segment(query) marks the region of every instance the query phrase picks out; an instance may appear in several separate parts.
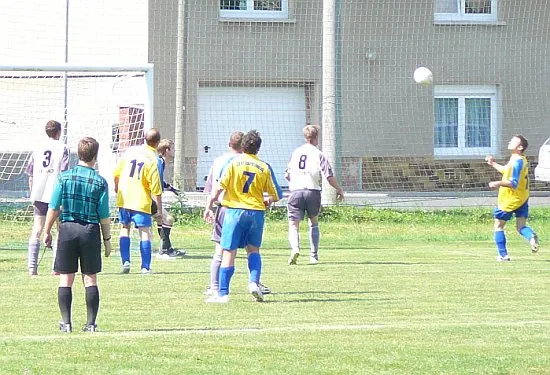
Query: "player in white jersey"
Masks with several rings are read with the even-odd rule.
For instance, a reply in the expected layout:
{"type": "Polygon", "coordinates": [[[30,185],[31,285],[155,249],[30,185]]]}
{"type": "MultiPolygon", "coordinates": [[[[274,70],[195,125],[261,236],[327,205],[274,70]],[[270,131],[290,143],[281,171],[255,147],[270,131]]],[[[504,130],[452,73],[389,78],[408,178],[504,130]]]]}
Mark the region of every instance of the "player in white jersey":
{"type": "MultiPolygon", "coordinates": [[[[221,230],[224,218],[225,208],[218,204],[215,217],[206,218],[206,221],[213,225],[211,240],[215,243],[215,251],[211,262],[210,273],[210,285],[204,294],[211,295],[217,295],[219,287],[219,271],[221,266],[222,256],[222,249],[220,245],[221,235],[221,230]]],[[[241,143],[244,132],[236,131],[231,134],[229,141],[229,151],[218,157],[214,161],[210,169],[204,189],[204,193],[209,194],[216,189],[223,170],[231,161],[234,157],[241,154],[241,143]]],[[[220,203],[223,199],[223,194],[219,199],[220,203]]]]}
{"type": "MultiPolygon", "coordinates": [[[[69,151],[65,144],[60,140],[62,132],[61,123],[50,119],[45,126],[45,131],[48,136],[48,140],[41,143],[39,147],[33,152],[31,159],[27,167],[27,173],[29,177],[30,199],[33,205],[34,217],[33,227],[28,244],[28,267],[30,276],[37,276],[38,256],[40,248],[40,240],[44,227],[47,210],[59,173],[68,169],[69,163],[69,151]]],[[[55,258],[56,245],[55,242],[53,248],[55,258]]]]}
{"type": "Polygon", "coordinates": [[[300,222],[304,219],[306,212],[309,219],[310,264],[317,264],[320,235],[318,220],[321,204],[322,177],[324,176],[332,187],[336,190],[336,200],[343,200],[344,194],[335,177],[331,166],[327,158],[317,147],[319,139],[320,126],[314,125],[308,125],[303,130],[306,143],[296,149],[293,153],[284,176],[289,182],[290,195],[287,203],[289,226],[289,241],[291,249],[291,254],[288,261],[288,265],[295,265],[300,254],[299,240],[299,232],[300,222]]]}

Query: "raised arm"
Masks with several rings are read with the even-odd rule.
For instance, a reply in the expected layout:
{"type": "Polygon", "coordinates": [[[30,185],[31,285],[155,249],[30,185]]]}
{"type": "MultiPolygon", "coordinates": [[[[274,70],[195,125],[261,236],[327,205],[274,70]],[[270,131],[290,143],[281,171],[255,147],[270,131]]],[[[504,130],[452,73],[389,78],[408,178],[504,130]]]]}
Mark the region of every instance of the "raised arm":
{"type": "Polygon", "coordinates": [[[500,173],[502,174],[505,168],[506,167],[501,165],[497,163],[496,163],[495,159],[492,155],[488,155],[485,159],[488,165],[492,166],[494,168],[500,173]]]}

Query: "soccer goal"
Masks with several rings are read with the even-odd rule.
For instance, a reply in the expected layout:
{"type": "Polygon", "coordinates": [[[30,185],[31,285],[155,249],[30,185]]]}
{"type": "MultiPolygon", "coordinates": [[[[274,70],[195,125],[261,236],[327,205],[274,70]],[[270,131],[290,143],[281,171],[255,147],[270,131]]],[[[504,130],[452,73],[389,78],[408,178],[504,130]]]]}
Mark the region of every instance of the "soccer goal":
{"type": "Polygon", "coordinates": [[[76,152],[79,139],[85,136],[94,137],[100,144],[97,168],[112,186],[112,171],[120,153],[132,145],[142,143],[144,131],[152,127],[153,111],[153,64],[134,66],[68,65],[0,66],[0,212],[18,213],[19,219],[33,214],[28,208],[28,177],[25,172],[33,149],[47,138],[44,128],[48,120],[58,120],[63,126],[62,140],[68,145],[71,152],[71,166],[77,162],[76,152]]]}

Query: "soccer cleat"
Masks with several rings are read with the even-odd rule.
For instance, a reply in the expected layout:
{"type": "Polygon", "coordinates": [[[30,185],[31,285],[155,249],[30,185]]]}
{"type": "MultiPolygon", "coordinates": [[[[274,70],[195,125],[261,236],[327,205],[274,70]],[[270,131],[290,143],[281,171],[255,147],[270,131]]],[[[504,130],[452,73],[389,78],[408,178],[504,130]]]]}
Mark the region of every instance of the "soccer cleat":
{"type": "Polygon", "coordinates": [[[141,268],[141,274],[151,274],[152,272],[152,270],[150,269],[145,268],[141,268]]]}
{"type": "Polygon", "coordinates": [[[289,258],[288,261],[288,265],[296,265],[298,257],[299,257],[300,253],[298,252],[293,252],[289,258]]]}
{"type": "Polygon", "coordinates": [[[174,259],[183,257],[186,253],[186,251],[184,250],[177,250],[173,248],[168,248],[170,249],[163,249],[159,252],[158,256],[160,259],[167,260],[172,260],[174,259]]]}
{"type": "Polygon", "coordinates": [[[506,262],[511,261],[511,258],[508,256],[510,255],[500,256],[501,255],[497,256],[496,260],[498,261],[496,262],[506,262]]]}
{"type": "Polygon", "coordinates": [[[38,276],[37,269],[35,268],[29,268],[29,275],[30,277],[34,277],[38,276]]]}
{"type": "Polygon", "coordinates": [[[539,248],[539,243],[538,236],[534,233],[530,240],[530,244],[532,252],[534,253],[538,252],[539,248]]]}
{"type": "Polygon", "coordinates": [[[204,295],[209,296],[214,296],[218,295],[218,289],[213,288],[209,287],[207,287],[204,293],[204,295]]]}
{"type": "Polygon", "coordinates": [[[228,303],[229,301],[229,295],[220,296],[217,294],[212,296],[205,300],[206,303],[228,303]]]}
{"type": "Polygon", "coordinates": [[[260,290],[264,295],[266,294],[270,294],[272,293],[271,288],[261,283],[258,284],[260,290]]]}
{"type": "Polygon", "coordinates": [[[317,257],[315,256],[310,256],[310,259],[309,264],[311,265],[315,265],[319,263],[317,262],[319,262],[317,257]]]}
{"type": "Polygon", "coordinates": [[[122,274],[126,274],[130,273],[130,263],[129,261],[125,261],[123,264],[122,269],[122,274]]]}
{"type": "Polygon", "coordinates": [[[92,332],[92,333],[97,331],[97,325],[95,324],[85,324],[82,330],[84,332],[92,332]]]}
{"type": "Polygon", "coordinates": [[[248,290],[249,288],[249,293],[254,297],[257,302],[263,302],[264,300],[263,294],[258,284],[251,282],[249,285],[248,290]]]}
{"type": "Polygon", "coordinates": [[[184,250],[180,250],[182,251],[172,248],[171,248],[167,250],[168,255],[172,257],[183,257],[186,253],[186,251],[184,250]]]}
{"type": "Polygon", "coordinates": [[[70,323],[65,323],[61,321],[58,322],[59,328],[59,330],[64,333],[68,333],[72,332],[72,328],[70,323]]]}

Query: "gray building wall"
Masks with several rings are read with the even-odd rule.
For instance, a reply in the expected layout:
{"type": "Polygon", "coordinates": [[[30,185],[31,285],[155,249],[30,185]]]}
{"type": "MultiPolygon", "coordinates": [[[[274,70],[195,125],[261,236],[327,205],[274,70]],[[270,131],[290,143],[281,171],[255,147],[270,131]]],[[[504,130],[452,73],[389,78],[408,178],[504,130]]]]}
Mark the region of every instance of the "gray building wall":
{"type": "MultiPolygon", "coordinates": [[[[362,169],[364,157],[433,157],[433,88],[421,88],[412,81],[412,73],[417,65],[427,65],[433,70],[435,85],[492,85],[498,87],[501,100],[499,143],[502,156],[506,154],[507,139],[515,133],[523,133],[532,141],[528,155],[536,156],[538,148],[550,134],[548,40],[550,20],[550,8],[546,1],[535,1],[520,7],[512,0],[498,2],[498,23],[492,25],[435,24],[433,14],[433,1],[428,0],[409,2],[356,0],[352,1],[337,1],[338,37],[337,73],[338,81],[338,153],[342,163],[353,172],[362,169]]],[[[290,1],[290,20],[265,22],[219,20],[219,1],[186,1],[185,130],[185,144],[186,156],[191,164],[197,149],[197,93],[199,84],[210,85],[240,84],[261,86],[290,83],[311,84],[312,90],[311,122],[320,122],[321,43],[322,37],[322,2],[310,0],[290,1]]],[[[150,0],[150,61],[155,64],[155,123],[167,134],[173,135],[174,123],[177,2],[165,0],[150,0]]]]}

